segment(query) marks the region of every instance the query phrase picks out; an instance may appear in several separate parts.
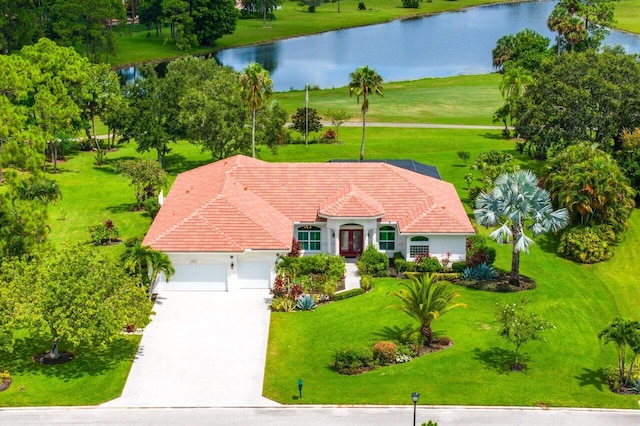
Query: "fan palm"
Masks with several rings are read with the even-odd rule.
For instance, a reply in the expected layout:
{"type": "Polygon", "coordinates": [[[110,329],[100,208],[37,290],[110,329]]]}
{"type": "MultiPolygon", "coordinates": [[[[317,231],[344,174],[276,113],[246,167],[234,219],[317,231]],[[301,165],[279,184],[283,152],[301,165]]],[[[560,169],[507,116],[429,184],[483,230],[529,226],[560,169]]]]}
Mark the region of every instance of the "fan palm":
{"type": "Polygon", "coordinates": [[[431,274],[426,274],[420,280],[413,276],[410,282],[403,281],[399,284],[406,288],[390,293],[401,299],[402,304],[395,306],[420,323],[420,333],[424,340],[425,345],[430,343],[433,338],[433,332],[431,328],[432,322],[451,310],[458,307],[467,307],[462,303],[454,303],[453,300],[461,295],[450,289],[450,284],[446,282],[436,282],[431,274]]]}
{"type": "Polygon", "coordinates": [[[527,251],[534,241],[524,233],[525,222],[530,221],[529,227],[535,235],[548,232],[555,232],[567,226],[569,215],[565,208],[553,212],[549,193],[538,186],[538,180],[533,172],[526,170],[519,170],[512,173],[504,173],[495,180],[493,189],[489,193],[483,192],[478,195],[474,212],[476,220],[481,226],[488,226],[502,225],[490,233],[490,237],[499,243],[513,241],[512,260],[510,283],[519,286],[520,282],[519,270],[520,252],[527,251]]]}
{"type": "Polygon", "coordinates": [[[598,338],[605,344],[614,343],[617,348],[619,375],[619,380],[620,386],[627,386],[632,376],[632,373],[636,358],[640,355],[640,321],[627,320],[620,318],[616,318],[598,334],[598,338]],[[632,350],[633,356],[627,370],[625,365],[628,349],[632,350]]]}
{"type": "Polygon", "coordinates": [[[250,63],[243,71],[240,75],[239,79],[242,89],[241,95],[243,100],[252,112],[252,155],[255,159],[255,135],[256,111],[261,108],[272,93],[272,86],[273,84],[268,71],[262,68],[262,66],[256,63],[250,63]]]}
{"type": "Polygon", "coordinates": [[[362,135],[360,153],[360,160],[364,160],[366,117],[369,107],[369,102],[368,95],[374,93],[383,96],[382,86],[383,78],[374,70],[366,66],[354,70],[350,75],[349,92],[350,90],[350,96],[356,94],[358,104],[361,95],[363,99],[361,110],[362,114],[362,135]]]}
{"type": "Polygon", "coordinates": [[[500,88],[503,98],[508,101],[514,101],[520,97],[523,96],[528,86],[534,83],[534,79],[528,72],[526,69],[520,66],[511,66],[506,68],[500,84],[500,88]]]}

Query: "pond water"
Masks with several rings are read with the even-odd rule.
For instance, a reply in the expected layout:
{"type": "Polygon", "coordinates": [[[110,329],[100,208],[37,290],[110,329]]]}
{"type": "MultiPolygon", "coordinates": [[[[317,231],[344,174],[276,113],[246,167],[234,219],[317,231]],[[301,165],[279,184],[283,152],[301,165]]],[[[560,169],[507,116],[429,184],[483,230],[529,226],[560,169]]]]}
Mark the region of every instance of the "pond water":
{"type": "MultiPolygon", "coordinates": [[[[443,77],[456,75],[488,73],[492,71],[491,52],[499,38],[529,28],[553,40],[556,34],[548,30],[546,21],[556,2],[551,1],[503,4],[476,7],[456,12],[448,12],[426,17],[399,20],[377,25],[348,29],[284,40],[258,46],[228,49],[219,52],[214,56],[218,62],[240,71],[252,62],[257,62],[270,72],[276,91],[303,89],[307,83],[312,87],[327,88],[347,86],[349,79],[349,74],[359,67],[367,65],[376,70],[386,82],[418,79],[426,77],[443,77]]],[[[608,45],[622,45],[628,53],[640,53],[640,36],[613,31],[604,42],[608,45]]]]}

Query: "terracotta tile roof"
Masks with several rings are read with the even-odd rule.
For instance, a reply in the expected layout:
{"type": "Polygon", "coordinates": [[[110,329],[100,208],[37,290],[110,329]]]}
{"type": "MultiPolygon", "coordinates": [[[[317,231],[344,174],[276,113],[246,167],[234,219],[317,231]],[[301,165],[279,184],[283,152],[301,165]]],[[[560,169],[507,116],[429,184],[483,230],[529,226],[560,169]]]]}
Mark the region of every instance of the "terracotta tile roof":
{"type": "Polygon", "coordinates": [[[332,217],[336,218],[341,217],[358,217],[365,218],[382,217],[385,213],[383,205],[372,197],[360,189],[352,182],[348,182],[343,188],[335,193],[335,197],[319,208],[319,216],[327,218],[332,217]]]}
{"type": "Polygon", "coordinates": [[[188,171],[179,175],[143,242],[156,249],[167,251],[192,251],[235,252],[247,249],[260,250],[290,250],[294,222],[309,223],[326,221],[326,217],[381,217],[384,222],[398,222],[399,233],[434,233],[469,234],[474,232],[472,226],[453,186],[449,183],[383,163],[269,163],[239,155],[188,171]]]}

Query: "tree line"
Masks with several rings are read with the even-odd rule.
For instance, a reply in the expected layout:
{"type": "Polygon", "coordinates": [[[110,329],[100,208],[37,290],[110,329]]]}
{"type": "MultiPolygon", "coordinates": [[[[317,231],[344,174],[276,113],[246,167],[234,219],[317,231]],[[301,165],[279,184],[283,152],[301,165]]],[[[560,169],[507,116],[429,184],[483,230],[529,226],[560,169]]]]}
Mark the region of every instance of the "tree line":
{"type": "MultiPolygon", "coordinates": [[[[558,251],[561,255],[581,263],[592,263],[608,259],[613,255],[613,247],[624,238],[629,217],[640,197],[640,64],[637,56],[628,54],[620,47],[601,47],[601,43],[613,21],[613,1],[560,0],[548,18],[548,27],[557,32],[555,43],[531,30],[505,36],[498,40],[493,52],[493,64],[502,74],[500,87],[505,103],[494,113],[494,120],[505,124],[505,137],[515,136],[517,150],[535,159],[546,161],[540,182],[549,193],[554,208],[567,208],[569,228],[562,234],[558,251]]],[[[504,163],[494,167],[503,168],[508,166],[504,163]]]]}
{"type": "MultiPolygon", "coordinates": [[[[234,31],[239,14],[232,0],[128,0],[124,2],[120,0],[0,0],[0,53],[9,54],[34,43],[44,36],[63,46],[72,46],[93,62],[108,62],[110,57],[118,52],[114,29],[127,23],[127,15],[134,21],[137,15],[141,23],[159,33],[164,25],[168,25],[173,39],[178,49],[185,50],[197,45],[214,46],[217,39],[234,31]]],[[[131,25],[132,31],[135,31],[135,25],[131,25]]]]}

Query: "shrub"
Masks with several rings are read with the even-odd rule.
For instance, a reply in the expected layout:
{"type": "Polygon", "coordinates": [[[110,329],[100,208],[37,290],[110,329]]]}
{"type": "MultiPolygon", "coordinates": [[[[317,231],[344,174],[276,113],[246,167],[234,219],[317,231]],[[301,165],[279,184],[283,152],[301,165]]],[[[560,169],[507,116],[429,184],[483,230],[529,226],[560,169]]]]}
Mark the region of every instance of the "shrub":
{"type": "Polygon", "coordinates": [[[281,275],[277,275],[275,279],[272,291],[274,298],[277,298],[286,296],[288,292],[287,284],[285,278],[281,275]]]}
{"type": "Polygon", "coordinates": [[[359,2],[358,5],[358,10],[366,10],[366,7],[364,3],[363,2],[359,2]]]}
{"type": "Polygon", "coordinates": [[[420,0],[402,0],[403,9],[404,8],[418,8],[420,0]]]}
{"type": "Polygon", "coordinates": [[[417,268],[417,266],[415,262],[407,261],[403,259],[396,259],[395,262],[395,267],[396,273],[401,274],[401,273],[410,272],[416,272],[417,268]]]}
{"type": "Polygon", "coordinates": [[[591,264],[610,259],[613,254],[611,245],[608,240],[601,235],[597,228],[587,227],[573,227],[568,229],[562,234],[558,248],[558,254],[563,257],[581,263],[591,264]]]}
{"type": "Polygon", "coordinates": [[[373,349],[373,358],[381,365],[389,365],[395,361],[397,353],[397,346],[394,342],[382,341],[377,343],[376,343],[373,349]]]}
{"type": "Polygon", "coordinates": [[[346,348],[337,351],[334,355],[334,360],[333,365],[337,372],[344,374],[350,374],[348,375],[358,374],[373,366],[373,355],[370,349],[364,348],[346,348]]]}
{"type": "Polygon", "coordinates": [[[465,269],[462,274],[462,278],[466,280],[474,280],[483,281],[494,280],[499,277],[495,270],[492,266],[485,263],[482,263],[476,266],[470,266],[465,269]]]}
{"type": "Polygon", "coordinates": [[[297,301],[295,307],[297,310],[306,311],[315,309],[317,307],[316,303],[314,299],[311,295],[307,294],[305,294],[300,297],[297,301]]]}
{"type": "Polygon", "coordinates": [[[354,289],[348,290],[337,293],[333,296],[333,300],[336,301],[342,300],[366,293],[365,292],[362,288],[356,288],[354,289]]]}
{"type": "Polygon", "coordinates": [[[360,285],[361,289],[365,292],[368,292],[372,287],[373,279],[370,275],[365,275],[360,277],[360,285]]]}
{"type": "Polygon", "coordinates": [[[467,265],[465,261],[460,261],[456,262],[453,262],[451,266],[451,268],[452,272],[457,273],[463,273],[463,272],[467,265]]]}
{"type": "Polygon", "coordinates": [[[106,221],[98,225],[93,226],[89,227],[89,231],[92,242],[95,245],[107,245],[117,241],[120,235],[118,230],[110,219],[107,219],[106,221]]]}
{"type": "Polygon", "coordinates": [[[429,273],[434,272],[442,272],[443,268],[440,262],[436,257],[422,256],[421,258],[416,257],[417,271],[429,273]]]}
{"type": "Polygon", "coordinates": [[[270,306],[271,310],[275,312],[294,312],[296,305],[294,300],[290,298],[286,297],[277,297],[272,300],[270,306]]]}
{"type": "Polygon", "coordinates": [[[467,248],[466,253],[467,265],[474,266],[484,263],[491,265],[495,262],[496,256],[496,249],[487,245],[487,240],[484,236],[476,234],[467,238],[467,248]]]}
{"type": "Polygon", "coordinates": [[[143,203],[143,207],[144,209],[149,215],[152,219],[154,219],[159,211],[160,207],[161,207],[156,197],[150,197],[146,199],[145,199],[143,203]]]}
{"type": "Polygon", "coordinates": [[[366,275],[370,275],[374,277],[383,277],[388,276],[389,260],[385,254],[378,251],[373,245],[369,245],[364,251],[357,262],[358,270],[361,276],[366,275]]]}
{"type": "Polygon", "coordinates": [[[334,142],[337,136],[335,130],[331,129],[329,129],[323,134],[322,139],[322,141],[326,143],[330,143],[334,142]]]}
{"type": "Polygon", "coordinates": [[[304,291],[303,287],[299,284],[295,284],[290,287],[289,292],[289,297],[293,299],[297,299],[298,297],[304,293],[304,291]]]}
{"type": "Polygon", "coordinates": [[[6,370],[2,371],[0,369],[0,384],[9,379],[11,379],[11,375],[9,371],[6,370]]]}

